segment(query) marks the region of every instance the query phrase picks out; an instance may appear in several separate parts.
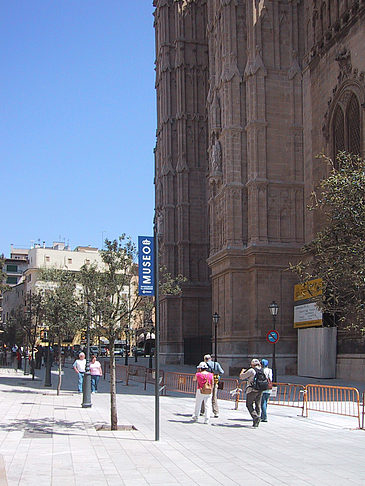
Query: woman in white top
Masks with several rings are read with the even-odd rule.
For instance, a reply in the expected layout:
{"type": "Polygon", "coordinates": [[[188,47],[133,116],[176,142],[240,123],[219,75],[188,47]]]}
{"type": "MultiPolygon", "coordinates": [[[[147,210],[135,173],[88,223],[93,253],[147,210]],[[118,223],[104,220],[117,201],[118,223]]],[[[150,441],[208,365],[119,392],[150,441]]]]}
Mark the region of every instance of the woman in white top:
{"type": "Polygon", "coordinates": [[[99,380],[102,375],[102,369],[101,364],[100,362],[96,360],[96,356],[92,354],[90,364],[91,384],[91,392],[97,392],[97,388],[99,380]]]}
{"type": "MultiPolygon", "coordinates": [[[[261,422],[267,422],[267,404],[271,393],[271,389],[270,389],[263,391],[261,401],[261,422]]],[[[269,364],[267,359],[262,359],[261,361],[262,367],[266,377],[272,382],[272,369],[268,367],[268,363],[269,364]]]]}

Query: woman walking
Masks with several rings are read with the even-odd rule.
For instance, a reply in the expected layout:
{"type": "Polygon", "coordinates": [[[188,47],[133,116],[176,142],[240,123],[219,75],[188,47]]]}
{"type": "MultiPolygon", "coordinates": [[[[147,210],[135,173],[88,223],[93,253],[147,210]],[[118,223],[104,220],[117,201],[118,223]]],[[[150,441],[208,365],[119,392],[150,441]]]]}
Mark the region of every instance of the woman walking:
{"type": "Polygon", "coordinates": [[[202,402],[204,402],[205,409],[204,416],[204,423],[208,425],[210,421],[211,407],[211,399],[213,387],[213,373],[208,372],[208,366],[206,362],[201,362],[197,367],[197,372],[194,377],[192,381],[197,381],[197,386],[195,406],[194,414],[192,416],[193,421],[197,421],[199,413],[201,408],[202,402]]]}
{"type": "Polygon", "coordinates": [[[90,364],[91,384],[91,392],[97,392],[98,383],[100,378],[101,375],[102,377],[102,369],[101,364],[100,362],[96,360],[96,356],[92,354],[90,364]]]}

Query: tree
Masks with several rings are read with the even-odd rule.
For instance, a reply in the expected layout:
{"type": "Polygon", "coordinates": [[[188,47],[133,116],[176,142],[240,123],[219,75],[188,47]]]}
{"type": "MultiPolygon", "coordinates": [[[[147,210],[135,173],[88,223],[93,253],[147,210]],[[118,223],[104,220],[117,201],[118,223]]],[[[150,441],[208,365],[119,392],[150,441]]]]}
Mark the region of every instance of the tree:
{"type": "Polygon", "coordinates": [[[364,248],[365,234],[365,161],[358,156],[340,152],[337,157],[335,165],[329,158],[322,156],[327,162],[330,168],[329,176],[321,181],[318,189],[313,193],[311,203],[308,209],[317,212],[324,221],[323,229],[317,233],[314,239],[303,247],[304,260],[295,265],[291,265],[291,269],[296,272],[302,282],[315,278],[323,278],[322,295],[315,298],[322,311],[336,316],[338,325],[348,331],[352,330],[364,332],[365,316],[364,310],[365,300],[365,252],[364,248]]]}
{"type": "Polygon", "coordinates": [[[62,382],[62,344],[65,337],[79,330],[83,327],[86,316],[86,310],[81,294],[77,290],[77,280],[75,274],[71,272],[56,269],[40,270],[40,278],[44,281],[48,281],[49,284],[44,286],[40,291],[43,296],[43,317],[45,322],[48,326],[49,340],[51,336],[57,340],[58,344],[58,378],[57,395],[59,395],[62,382]]]}
{"type": "MultiPolygon", "coordinates": [[[[25,333],[27,344],[30,348],[31,356],[31,367],[32,381],[35,377],[35,361],[34,363],[36,341],[38,337],[41,321],[43,314],[44,299],[42,293],[33,294],[29,292],[26,297],[26,307],[18,310],[19,315],[18,320],[25,333]]],[[[26,355],[25,359],[27,359],[26,355]]]]}
{"type": "Polygon", "coordinates": [[[137,253],[135,245],[128,236],[123,235],[117,240],[105,240],[105,250],[100,251],[105,268],[100,269],[95,265],[84,265],[79,275],[85,297],[90,304],[92,320],[99,332],[109,340],[110,362],[110,386],[111,408],[111,430],[117,430],[118,426],[116,399],[116,384],[114,342],[121,334],[130,321],[132,316],[140,304],[140,299],[134,299],[131,303],[127,291],[133,284],[136,274],[134,261],[137,253]]]}
{"type": "MultiPolygon", "coordinates": [[[[79,277],[86,300],[90,303],[92,323],[96,333],[105,337],[109,340],[110,362],[111,430],[117,430],[118,426],[116,399],[116,381],[114,343],[129,328],[129,324],[138,313],[145,312],[151,317],[154,303],[152,298],[137,296],[137,268],[135,262],[137,255],[137,248],[130,238],[123,234],[118,240],[105,240],[105,249],[100,251],[105,267],[101,269],[94,265],[84,265],[81,269],[79,277]]],[[[164,293],[179,293],[181,290],[177,283],[183,279],[180,275],[176,280],[165,272],[161,279],[161,285],[164,293]]]]}

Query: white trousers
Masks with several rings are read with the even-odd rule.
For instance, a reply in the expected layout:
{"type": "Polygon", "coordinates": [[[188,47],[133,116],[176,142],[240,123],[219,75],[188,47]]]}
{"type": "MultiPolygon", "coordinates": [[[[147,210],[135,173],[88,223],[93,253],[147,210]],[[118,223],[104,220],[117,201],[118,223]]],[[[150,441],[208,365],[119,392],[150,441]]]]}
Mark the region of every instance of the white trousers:
{"type": "Polygon", "coordinates": [[[199,417],[202,402],[204,402],[205,409],[204,414],[204,418],[206,422],[209,422],[210,417],[211,413],[211,399],[212,395],[210,394],[202,394],[199,388],[198,390],[197,388],[195,406],[195,410],[193,415],[193,419],[199,417]]]}

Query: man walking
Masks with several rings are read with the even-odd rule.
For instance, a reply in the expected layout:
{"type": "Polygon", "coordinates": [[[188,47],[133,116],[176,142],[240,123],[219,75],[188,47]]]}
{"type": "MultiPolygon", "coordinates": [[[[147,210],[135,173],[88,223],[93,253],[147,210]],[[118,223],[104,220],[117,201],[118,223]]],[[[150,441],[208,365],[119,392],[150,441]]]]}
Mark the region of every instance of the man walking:
{"type": "Polygon", "coordinates": [[[78,375],[78,391],[80,394],[83,390],[83,382],[86,365],[85,355],[82,351],[79,355],[79,359],[75,360],[73,364],[73,368],[78,375]]]}
{"type": "Polygon", "coordinates": [[[247,380],[246,393],[246,406],[253,420],[253,427],[258,427],[260,422],[261,412],[261,406],[262,390],[255,388],[254,384],[257,373],[263,374],[260,362],[258,359],[252,359],[251,363],[251,367],[246,370],[242,369],[239,377],[242,380],[247,380]]]}
{"type": "MultiPolygon", "coordinates": [[[[217,396],[218,388],[218,384],[220,379],[220,375],[224,375],[224,371],[218,361],[213,361],[210,354],[206,354],[204,357],[204,362],[207,364],[209,372],[213,373],[214,377],[214,385],[212,395],[212,406],[214,418],[218,418],[219,414],[218,400],[217,396]]],[[[202,408],[201,413],[204,413],[204,403],[202,403],[202,408]]]]}

